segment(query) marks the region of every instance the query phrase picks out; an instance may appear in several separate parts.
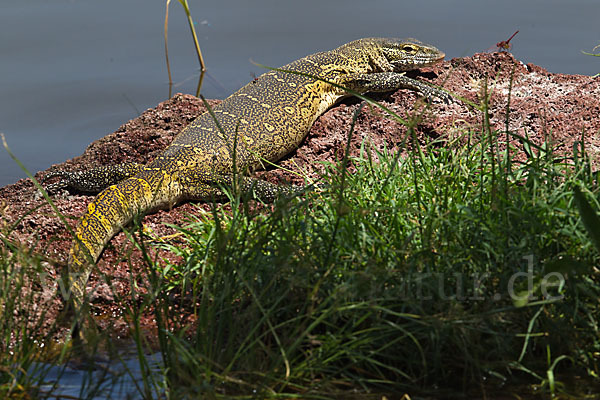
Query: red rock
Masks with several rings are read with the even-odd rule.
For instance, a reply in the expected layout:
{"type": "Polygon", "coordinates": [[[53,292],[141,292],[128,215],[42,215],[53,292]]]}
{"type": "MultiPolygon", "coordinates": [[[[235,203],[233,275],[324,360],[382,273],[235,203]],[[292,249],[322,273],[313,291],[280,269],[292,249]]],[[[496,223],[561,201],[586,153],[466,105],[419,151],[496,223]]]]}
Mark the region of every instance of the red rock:
{"type": "MultiPolygon", "coordinates": [[[[527,135],[537,145],[551,139],[556,153],[570,156],[574,144],[582,138],[595,166],[599,166],[597,156],[600,149],[600,104],[600,78],[577,75],[552,74],[535,65],[524,65],[507,52],[475,54],[471,57],[453,59],[422,71],[424,78],[476,104],[480,104],[485,83],[491,96],[489,109],[491,130],[504,131],[509,90],[512,78],[508,124],[509,130],[520,135],[527,135]]],[[[79,170],[101,165],[132,161],[145,163],[152,159],[170,143],[174,136],[204,110],[201,100],[189,95],[178,94],[126,123],[115,132],[91,144],[82,155],[35,174],[38,179],[57,169],[79,170]]],[[[3,222],[12,224],[22,217],[10,235],[11,239],[44,255],[48,260],[49,279],[56,279],[60,266],[66,263],[71,237],[45,200],[36,198],[34,185],[28,180],[21,180],[0,190],[0,204],[4,204],[3,222]]],[[[299,149],[279,163],[287,169],[305,173],[316,180],[323,168],[319,161],[333,161],[342,159],[353,115],[362,103],[356,99],[349,99],[320,116],[299,149]]],[[[461,102],[446,104],[436,102],[429,105],[417,129],[417,138],[422,145],[436,139],[453,138],[468,130],[481,132],[482,113],[461,102]]],[[[366,106],[357,117],[349,155],[357,157],[364,142],[369,142],[373,148],[406,151],[403,145],[407,129],[403,124],[381,117],[382,112],[366,106]]],[[[124,260],[119,254],[129,254],[121,249],[132,247],[121,232],[111,242],[99,261],[99,270],[111,277],[118,297],[130,298],[130,277],[143,271],[141,253],[135,249],[129,260],[124,260]]],[[[422,112],[423,104],[411,90],[400,90],[395,93],[375,96],[377,100],[404,118],[422,112]]],[[[102,326],[112,324],[121,307],[113,301],[113,294],[95,272],[89,283],[90,287],[100,287],[94,302],[94,312],[108,317],[97,319],[102,326]]],[[[195,206],[184,204],[170,211],[162,211],[145,217],[143,222],[159,236],[173,232],[163,224],[181,222],[186,213],[195,213],[195,206]]],[[[93,197],[63,193],[52,198],[59,209],[74,224],[93,197]]],[[[283,170],[272,169],[255,174],[271,181],[302,183],[301,177],[283,170]]],[[[48,326],[60,308],[60,299],[50,296],[47,287],[40,298],[49,304],[48,326]]],[[[118,333],[123,334],[127,324],[120,322],[118,333]]],[[[151,328],[153,319],[147,316],[143,319],[151,328]]],[[[522,148],[514,137],[510,142],[522,148]]],[[[162,257],[175,257],[163,251],[162,257]]],[[[519,158],[524,158],[524,154],[515,154],[519,158]]]]}

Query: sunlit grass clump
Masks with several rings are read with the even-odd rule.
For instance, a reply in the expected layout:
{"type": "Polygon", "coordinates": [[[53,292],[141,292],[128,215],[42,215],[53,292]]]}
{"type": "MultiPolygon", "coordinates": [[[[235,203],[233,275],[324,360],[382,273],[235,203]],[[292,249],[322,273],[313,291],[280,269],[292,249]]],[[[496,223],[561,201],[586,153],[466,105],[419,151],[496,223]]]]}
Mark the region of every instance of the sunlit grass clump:
{"type": "MultiPolygon", "coordinates": [[[[536,385],[543,394],[578,390],[568,384],[574,375],[597,381],[600,357],[597,319],[600,291],[597,266],[600,259],[593,237],[581,221],[581,212],[600,209],[597,181],[583,152],[568,159],[556,159],[549,145],[537,146],[522,137],[529,159],[519,164],[501,152],[491,156],[488,150],[506,136],[484,131],[485,139],[462,146],[433,145],[404,159],[383,151],[375,164],[366,151],[361,158],[350,160],[358,170],[352,176],[336,165],[330,165],[328,190],[278,202],[271,213],[255,212],[233,196],[231,213],[216,207],[211,215],[200,211],[179,228],[183,242],[165,246],[184,258],[182,263],[157,267],[163,274],[160,283],[173,289],[198,317],[193,328],[162,334],[161,347],[173,393],[192,395],[260,395],[342,396],[354,393],[427,393],[447,396],[464,392],[491,391],[520,382],[536,385]]],[[[169,313],[167,295],[159,296],[160,321],[177,321],[178,314],[169,313]]],[[[593,211],[586,216],[592,222],[597,216],[593,211]]]]}
{"type": "MultiPolygon", "coordinates": [[[[145,397],[196,398],[263,398],[267,397],[332,398],[396,397],[400,394],[446,398],[467,393],[478,396],[500,392],[551,395],[597,393],[600,363],[599,308],[600,195],[597,178],[581,142],[569,157],[557,158],[548,142],[540,147],[522,136],[519,147],[500,152],[513,133],[493,131],[487,126],[479,132],[467,132],[455,141],[433,142],[403,156],[385,151],[374,154],[366,143],[361,156],[328,165],[323,187],[294,198],[283,198],[271,206],[259,207],[232,194],[230,208],[213,205],[211,213],[200,209],[176,227],[178,233],[165,240],[156,240],[137,227],[130,230],[145,255],[148,289],[136,292],[132,308],[126,309],[143,372],[149,368],[146,353],[157,350],[146,344],[138,318],[152,309],[158,326],[158,347],[164,362],[160,371],[148,372],[139,390],[145,397]],[[181,256],[176,263],[151,257],[151,245],[181,256]],[[513,157],[518,151],[527,156],[521,162],[513,157]],[[351,162],[356,171],[350,175],[346,167],[351,162]]],[[[0,360],[0,389],[7,393],[34,393],[44,375],[29,371],[40,351],[34,342],[44,341],[41,326],[10,319],[33,303],[21,294],[27,278],[41,272],[41,260],[5,241],[0,253],[2,338],[5,342],[0,360]],[[30,270],[14,269],[17,257],[20,265],[30,265],[30,270]]],[[[415,138],[411,127],[406,140],[415,138]]]]}

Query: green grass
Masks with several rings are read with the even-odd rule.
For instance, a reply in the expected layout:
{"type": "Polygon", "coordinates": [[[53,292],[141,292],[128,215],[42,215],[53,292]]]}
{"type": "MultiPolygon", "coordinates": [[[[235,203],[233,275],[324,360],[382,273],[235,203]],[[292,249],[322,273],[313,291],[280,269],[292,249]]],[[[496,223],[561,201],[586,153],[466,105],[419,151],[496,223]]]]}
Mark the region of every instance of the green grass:
{"type": "Polygon", "coordinates": [[[39,378],[45,375],[44,366],[34,364],[36,361],[45,360],[59,363],[66,359],[63,346],[53,346],[52,336],[55,332],[56,325],[45,320],[48,307],[41,292],[44,283],[48,283],[48,272],[41,257],[33,253],[30,247],[17,244],[7,239],[11,226],[3,226],[0,238],[4,242],[0,246],[0,398],[28,398],[34,391],[39,382],[39,378]]]}
{"type": "MultiPolygon", "coordinates": [[[[505,385],[533,384],[540,393],[569,393],[576,389],[568,384],[576,374],[599,383],[598,286],[598,251],[581,221],[576,195],[593,210],[600,210],[597,177],[580,151],[578,159],[556,160],[549,145],[539,147],[522,138],[531,155],[525,163],[510,162],[501,151],[491,159],[490,151],[506,134],[484,130],[466,146],[434,144],[404,160],[386,152],[379,154],[380,164],[373,163],[366,151],[362,158],[350,160],[358,170],[348,175],[340,166],[330,165],[328,193],[312,193],[291,201],[280,201],[270,213],[256,212],[233,196],[231,213],[216,207],[210,216],[200,210],[179,229],[183,243],[162,246],[184,257],[182,264],[154,266],[161,273],[160,284],[177,290],[198,319],[194,328],[181,327],[172,333],[162,333],[161,347],[174,396],[243,397],[345,397],[353,393],[454,395],[498,390],[505,385]]],[[[178,314],[168,311],[169,297],[159,294],[158,318],[176,327],[178,314]]]]}
{"type": "MultiPolygon", "coordinates": [[[[524,397],[579,396],[600,386],[599,285],[598,213],[600,200],[598,178],[581,146],[568,158],[561,159],[552,153],[552,145],[536,146],[524,137],[520,142],[529,159],[518,163],[498,148],[512,133],[492,131],[486,123],[479,132],[465,132],[463,140],[450,143],[435,142],[405,158],[383,151],[375,164],[367,145],[361,157],[328,165],[327,188],[261,208],[232,195],[230,210],[215,204],[211,213],[199,209],[177,228],[180,235],[170,242],[155,240],[142,233],[132,235],[141,247],[156,246],[182,256],[182,262],[174,264],[145,255],[150,292],[138,294],[127,314],[134,316],[134,334],[142,365],[147,348],[136,317],[151,307],[159,324],[158,340],[164,363],[163,377],[148,377],[141,392],[149,398],[165,389],[170,398],[383,398],[431,396],[437,398],[486,395],[493,399],[495,393],[525,393],[524,397]],[[181,322],[181,309],[194,316],[190,326],[181,322]],[[352,175],[344,171],[348,162],[357,169],[352,175]]],[[[13,257],[26,257],[26,251],[4,247],[0,255],[3,283],[0,333],[5,338],[28,327],[6,323],[16,306],[6,306],[23,300],[9,282],[13,257]]],[[[25,390],[36,387],[24,374],[15,375],[15,365],[25,365],[36,357],[33,346],[24,341],[9,357],[3,350],[0,387],[7,393],[15,381],[25,390]]],[[[41,265],[30,258],[26,265],[41,265]]]]}

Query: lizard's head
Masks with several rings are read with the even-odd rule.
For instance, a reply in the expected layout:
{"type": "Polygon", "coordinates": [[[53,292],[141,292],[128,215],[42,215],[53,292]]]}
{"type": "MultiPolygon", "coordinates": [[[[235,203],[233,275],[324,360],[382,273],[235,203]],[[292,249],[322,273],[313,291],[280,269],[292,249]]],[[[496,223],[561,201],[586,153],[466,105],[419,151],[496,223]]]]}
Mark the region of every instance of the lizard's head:
{"type": "Polygon", "coordinates": [[[377,71],[399,72],[411,70],[431,65],[443,59],[445,54],[433,46],[421,42],[415,39],[375,38],[358,39],[342,47],[367,57],[372,67],[377,71]]]}
{"type": "Polygon", "coordinates": [[[353,41],[339,48],[342,52],[350,52],[358,59],[367,59],[372,69],[379,72],[402,72],[429,66],[443,59],[445,54],[433,46],[421,42],[415,39],[377,38],[366,38],[353,41]]]}
{"type": "Polygon", "coordinates": [[[384,56],[393,67],[395,71],[405,71],[427,66],[431,65],[443,59],[445,54],[433,46],[421,42],[415,39],[381,39],[379,45],[384,56]]]}

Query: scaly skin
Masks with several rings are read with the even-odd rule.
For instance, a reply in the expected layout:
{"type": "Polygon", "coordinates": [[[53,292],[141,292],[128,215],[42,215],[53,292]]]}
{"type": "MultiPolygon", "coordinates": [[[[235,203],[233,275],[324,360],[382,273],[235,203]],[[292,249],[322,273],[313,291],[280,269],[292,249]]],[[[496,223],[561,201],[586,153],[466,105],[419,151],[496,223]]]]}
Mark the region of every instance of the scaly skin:
{"type": "MultiPolygon", "coordinates": [[[[243,87],[214,108],[214,117],[209,113],[202,114],[181,132],[170,146],[155,160],[146,165],[124,164],[75,173],[57,172],[62,181],[50,187],[54,189],[68,187],[83,191],[96,192],[104,189],[88,207],[77,228],[69,259],[69,282],[75,309],[80,310],[84,303],[86,283],[92,266],[109,240],[136,215],[162,208],[168,208],[185,200],[208,200],[225,198],[221,188],[232,187],[235,171],[246,172],[261,168],[263,159],[275,162],[299,146],[317,117],[349,93],[328,83],[303,75],[274,71],[270,71],[243,87]]],[[[284,66],[282,70],[295,71],[320,78],[360,93],[389,91],[401,88],[415,89],[427,97],[435,96],[449,101],[449,96],[444,92],[405,76],[402,72],[430,65],[442,59],[445,55],[435,48],[415,40],[370,38],[357,40],[330,51],[313,54],[284,66]]],[[[242,191],[265,201],[271,201],[282,192],[292,192],[296,189],[277,187],[266,182],[242,176],[239,186],[242,191]]]]}

